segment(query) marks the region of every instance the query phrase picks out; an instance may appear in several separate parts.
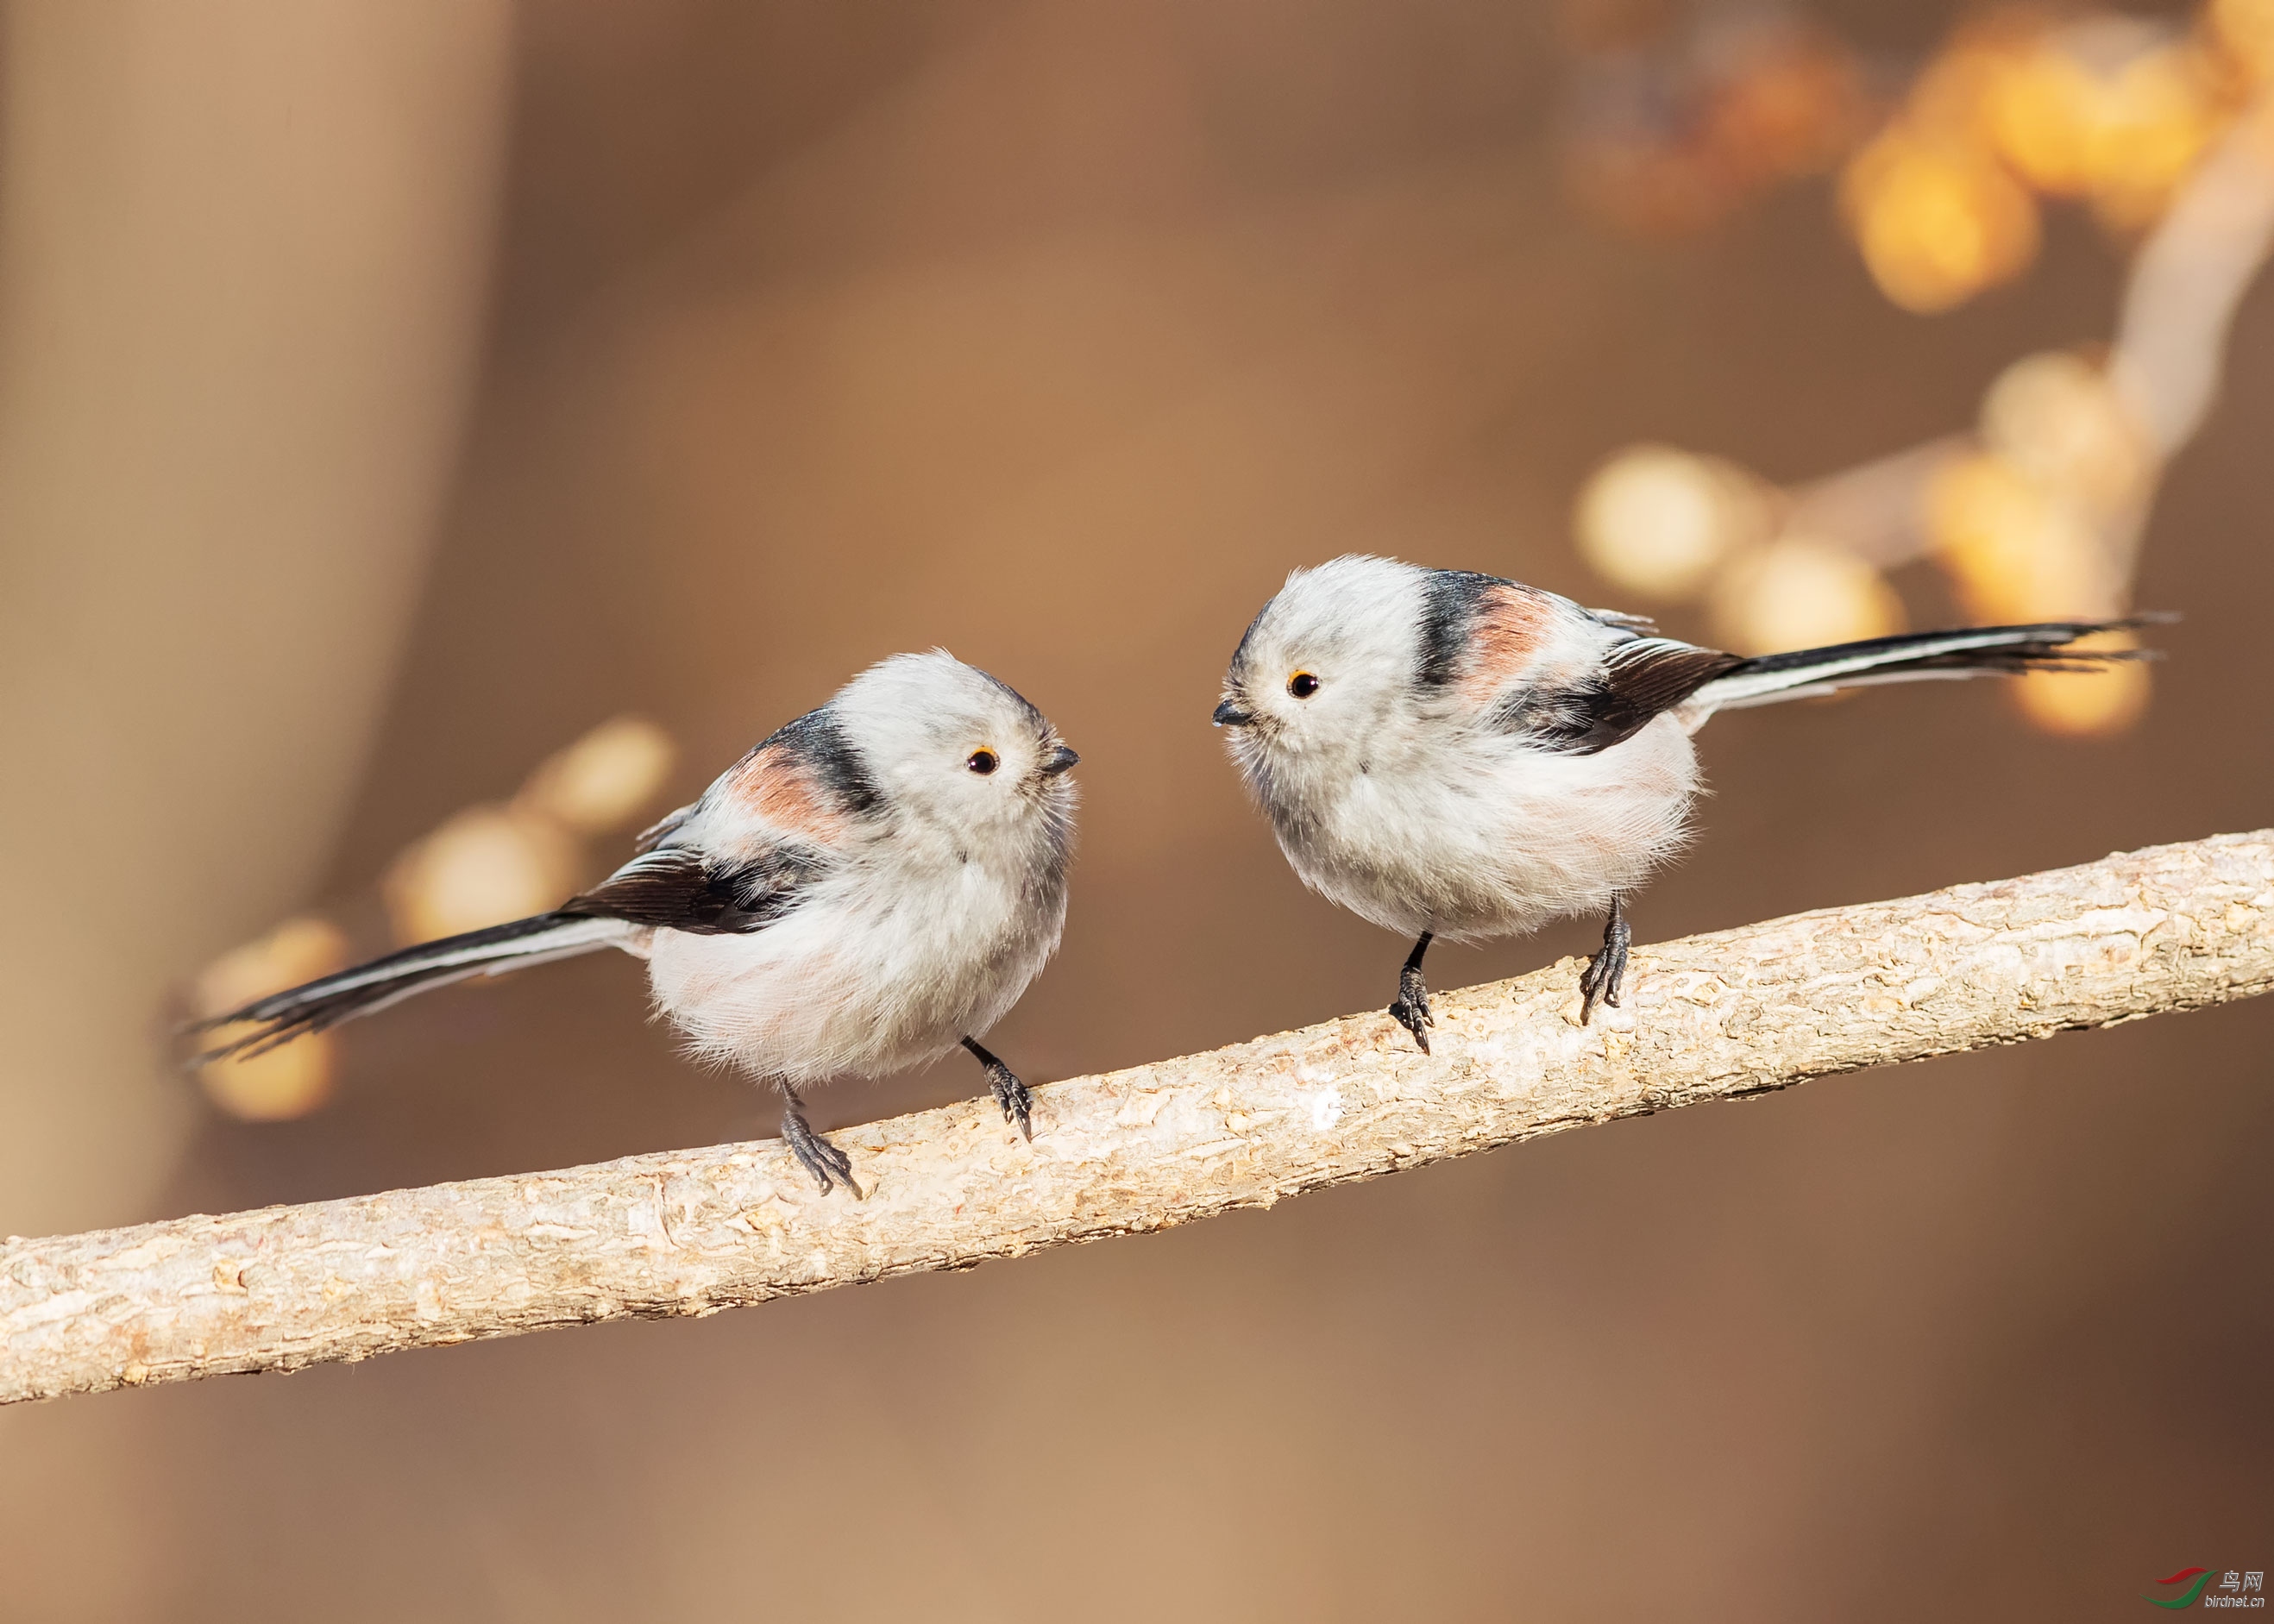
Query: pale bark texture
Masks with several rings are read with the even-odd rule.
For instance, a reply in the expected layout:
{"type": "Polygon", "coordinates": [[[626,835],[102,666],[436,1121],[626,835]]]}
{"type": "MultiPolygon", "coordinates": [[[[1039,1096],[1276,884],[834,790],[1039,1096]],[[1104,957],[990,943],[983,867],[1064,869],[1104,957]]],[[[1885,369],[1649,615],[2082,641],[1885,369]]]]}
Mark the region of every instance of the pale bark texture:
{"type": "Polygon", "coordinates": [[[1435,1054],[1425,1056],[1387,1016],[1374,1013],[1039,1089],[1032,1144],[1008,1130],[990,1101],[972,1101],[839,1132],[866,1198],[824,1197],[774,1140],[639,1156],[593,1166],[0,1245],[0,1402],[312,1364],[622,1317],[687,1315],[1185,1222],[1589,1124],[1781,1088],[1817,1077],[2225,1002],[2274,989],[2274,830],[2122,853],[2083,867],[1789,918],[1635,951],[1624,1005],[1579,1026],[1576,962],[1436,998],[1435,1054]]]}

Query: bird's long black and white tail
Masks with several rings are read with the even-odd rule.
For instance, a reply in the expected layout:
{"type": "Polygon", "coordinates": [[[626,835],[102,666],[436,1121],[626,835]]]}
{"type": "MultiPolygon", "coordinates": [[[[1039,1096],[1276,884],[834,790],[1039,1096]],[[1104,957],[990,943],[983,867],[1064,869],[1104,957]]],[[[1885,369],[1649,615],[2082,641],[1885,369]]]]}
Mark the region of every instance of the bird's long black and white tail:
{"type": "Polygon", "coordinates": [[[2077,648],[2078,640],[2097,634],[2124,631],[2175,618],[2161,613],[2112,620],[2052,622],[1901,635],[1748,658],[1696,688],[1683,707],[1693,729],[1713,712],[1826,694],[1846,688],[1881,683],[2044,672],[2090,672],[2120,661],[2157,658],[2156,651],[2126,648],[2077,648]]]}
{"type": "Polygon", "coordinates": [[[491,927],[415,946],[254,1001],[231,1012],[195,1024],[191,1032],[230,1034],[223,1041],[195,1056],[201,1060],[257,1055],[294,1039],[378,1011],[417,994],[477,975],[493,974],[624,944],[635,929],[621,920],[556,912],[491,927]]]}

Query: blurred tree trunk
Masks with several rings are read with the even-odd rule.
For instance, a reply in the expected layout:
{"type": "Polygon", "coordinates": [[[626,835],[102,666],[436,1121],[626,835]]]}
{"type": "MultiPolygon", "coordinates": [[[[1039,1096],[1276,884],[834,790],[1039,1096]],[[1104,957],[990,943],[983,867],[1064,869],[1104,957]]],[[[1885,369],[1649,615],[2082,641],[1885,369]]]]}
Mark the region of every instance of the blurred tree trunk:
{"type": "Polygon", "coordinates": [[[511,21],[503,0],[316,7],[258,3],[14,4],[6,10],[0,167],[0,882],[12,920],[0,949],[0,1232],[126,1220],[145,1207],[189,1117],[184,1084],[162,1070],[157,1033],[168,984],[306,894],[360,770],[454,461],[477,365],[509,98],[511,21]]]}

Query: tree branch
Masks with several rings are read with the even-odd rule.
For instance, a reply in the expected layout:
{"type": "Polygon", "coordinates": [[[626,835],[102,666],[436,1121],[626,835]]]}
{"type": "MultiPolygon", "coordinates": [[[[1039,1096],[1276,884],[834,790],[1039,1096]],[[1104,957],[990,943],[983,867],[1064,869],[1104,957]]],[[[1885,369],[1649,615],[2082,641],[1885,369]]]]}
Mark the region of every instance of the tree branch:
{"type": "Polygon", "coordinates": [[[868,1196],[823,1198],[776,1141],[637,1156],[593,1166],[0,1245],[0,1402],[306,1365],[574,1324],[696,1313],[1177,1223],[1620,1116],[1773,1091],[1816,1077],[2228,1001],[2274,989],[2274,830],[2115,855],[2095,864],[1895,901],[1815,913],[1635,951],[1625,1005],[1578,1026],[1576,962],[1436,998],[1436,1055],[1424,1056],[1385,1015],[1371,1014],[1038,1090],[1034,1143],[1008,1132],[990,1103],[968,1102],[838,1132],[868,1196]]]}

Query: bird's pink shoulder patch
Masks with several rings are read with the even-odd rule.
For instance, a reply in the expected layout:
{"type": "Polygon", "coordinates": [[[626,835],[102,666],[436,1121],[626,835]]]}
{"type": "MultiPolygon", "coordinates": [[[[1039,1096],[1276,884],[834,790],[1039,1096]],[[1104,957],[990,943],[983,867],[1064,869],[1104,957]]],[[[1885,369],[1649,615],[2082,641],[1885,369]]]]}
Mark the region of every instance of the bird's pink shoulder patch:
{"type": "Polygon", "coordinates": [[[804,763],[794,752],[778,744],[758,749],[734,771],[728,795],[738,810],[780,832],[795,835],[824,846],[833,843],[844,831],[845,818],[804,763]]]}
{"type": "Polygon", "coordinates": [[[1553,600],[1532,589],[1510,583],[1491,588],[1482,598],[1471,626],[1467,657],[1458,686],[1465,695],[1481,703],[1490,700],[1534,665],[1547,650],[1555,613],[1553,600]]]}

